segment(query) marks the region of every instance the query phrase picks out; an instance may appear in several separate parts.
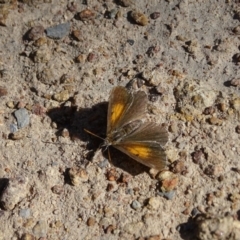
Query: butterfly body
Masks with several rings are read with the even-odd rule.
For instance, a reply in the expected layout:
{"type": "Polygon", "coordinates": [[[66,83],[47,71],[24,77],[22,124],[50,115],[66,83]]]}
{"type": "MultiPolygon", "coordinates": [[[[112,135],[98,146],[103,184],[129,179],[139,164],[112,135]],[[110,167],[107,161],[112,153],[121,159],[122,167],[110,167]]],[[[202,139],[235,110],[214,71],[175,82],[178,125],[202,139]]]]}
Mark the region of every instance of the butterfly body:
{"type": "Polygon", "coordinates": [[[152,122],[144,122],[143,119],[146,113],[147,105],[147,96],[142,90],[135,93],[130,93],[124,87],[118,86],[113,89],[110,95],[108,108],[107,127],[107,136],[103,145],[107,147],[111,145],[137,161],[151,168],[155,168],[159,170],[165,169],[166,161],[166,157],[163,148],[168,139],[167,131],[161,126],[152,122]]]}

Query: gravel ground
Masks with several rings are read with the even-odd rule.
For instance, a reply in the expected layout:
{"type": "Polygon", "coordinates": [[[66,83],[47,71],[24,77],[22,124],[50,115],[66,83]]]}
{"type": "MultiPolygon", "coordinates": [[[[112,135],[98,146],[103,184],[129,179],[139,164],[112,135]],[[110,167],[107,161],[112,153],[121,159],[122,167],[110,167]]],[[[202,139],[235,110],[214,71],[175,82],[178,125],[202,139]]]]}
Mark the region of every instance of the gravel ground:
{"type": "Polygon", "coordinates": [[[50,0],[0,0],[0,135],[0,240],[55,239],[67,240],[86,239],[100,239],[179,240],[240,239],[240,121],[240,7],[239,0],[183,1],[87,0],[78,1],[50,0]],[[165,125],[170,137],[165,147],[168,162],[166,168],[159,173],[142,165],[110,146],[111,162],[109,162],[107,151],[100,150],[101,140],[84,132],[85,128],[104,138],[106,131],[107,102],[112,88],[119,85],[128,87],[132,91],[144,91],[148,96],[146,120],[165,125]]]}

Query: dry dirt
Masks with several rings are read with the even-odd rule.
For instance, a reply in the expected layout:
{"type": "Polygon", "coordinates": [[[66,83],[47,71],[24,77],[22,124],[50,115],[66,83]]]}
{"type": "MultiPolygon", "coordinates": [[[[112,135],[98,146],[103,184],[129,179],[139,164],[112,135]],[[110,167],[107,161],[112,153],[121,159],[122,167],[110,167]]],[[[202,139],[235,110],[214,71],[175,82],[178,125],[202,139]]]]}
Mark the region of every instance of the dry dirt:
{"type": "Polygon", "coordinates": [[[146,1],[81,0],[75,2],[60,0],[0,0],[0,130],[1,134],[0,151],[0,240],[19,239],[58,239],[65,240],[88,239],[172,239],[240,239],[240,125],[239,121],[240,111],[240,4],[238,0],[203,1],[158,0],[146,1]],[[112,163],[108,162],[106,153],[98,149],[102,141],[85,133],[84,127],[105,138],[107,103],[111,89],[116,85],[126,86],[132,91],[144,90],[149,96],[147,119],[158,123],[164,123],[169,133],[169,138],[166,148],[168,171],[156,176],[152,171],[110,147],[112,163]],[[57,26],[58,36],[52,36],[52,28],[57,26]]]}

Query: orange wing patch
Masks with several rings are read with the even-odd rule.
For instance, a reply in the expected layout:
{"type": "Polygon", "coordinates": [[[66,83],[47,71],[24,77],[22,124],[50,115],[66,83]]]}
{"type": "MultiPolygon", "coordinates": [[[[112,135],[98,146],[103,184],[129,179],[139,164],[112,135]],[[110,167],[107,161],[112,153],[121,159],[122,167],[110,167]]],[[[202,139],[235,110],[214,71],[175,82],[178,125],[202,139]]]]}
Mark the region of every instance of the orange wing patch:
{"type": "Polygon", "coordinates": [[[121,103],[117,103],[112,106],[111,119],[111,125],[114,126],[115,122],[117,122],[119,119],[120,117],[121,119],[122,115],[125,105],[121,103]]]}
{"type": "Polygon", "coordinates": [[[145,159],[149,158],[152,154],[151,152],[151,148],[147,147],[149,146],[144,146],[138,145],[140,146],[135,145],[133,146],[129,146],[125,145],[125,148],[129,153],[134,155],[140,158],[145,159]]]}

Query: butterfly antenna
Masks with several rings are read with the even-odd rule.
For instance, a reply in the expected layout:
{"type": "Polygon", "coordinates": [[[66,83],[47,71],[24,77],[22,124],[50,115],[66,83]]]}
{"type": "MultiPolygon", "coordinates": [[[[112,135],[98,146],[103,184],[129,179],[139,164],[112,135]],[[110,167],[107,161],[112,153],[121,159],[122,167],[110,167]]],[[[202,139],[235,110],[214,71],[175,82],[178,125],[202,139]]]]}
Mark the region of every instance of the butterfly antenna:
{"type": "Polygon", "coordinates": [[[97,135],[86,129],[84,129],[84,131],[100,139],[104,141],[104,139],[97,135]]]}

